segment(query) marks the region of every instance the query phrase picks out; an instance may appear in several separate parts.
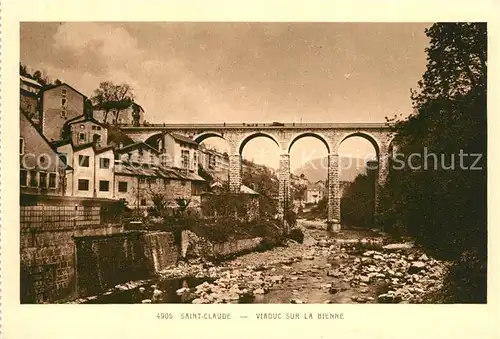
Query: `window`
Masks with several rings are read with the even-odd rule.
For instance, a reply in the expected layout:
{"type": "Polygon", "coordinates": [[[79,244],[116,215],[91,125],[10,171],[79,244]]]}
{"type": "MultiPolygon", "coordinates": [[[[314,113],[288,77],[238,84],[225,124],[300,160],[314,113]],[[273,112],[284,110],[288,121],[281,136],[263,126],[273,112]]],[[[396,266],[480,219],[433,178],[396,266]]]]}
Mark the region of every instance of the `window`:
{"type": "Polygon", "coordinates": [[[44,155],[41,155],[39,158],[40,164],[43,165],[47,163],[48,161],[48,157],[44,155]]]}
{"type": "Polygon", "coordinates": [[[78,138],[80,143],[83,143],[85,140],[85,133],[81,133],[77,134],[80,136],[78,138]]]}
{"type": "Polygon", "coordinates": [[[118,184],[118,191],[122,193],[123,193],[127,192],[127,188],[128,184],[127,182],[121,182],[121,180],[118,184]]]}
{"type": "Polygon", "coordinates": [[[182,166],[184,168],[188,168],[189,166],[189,150],[182,150],[181,154],[182,166]]]}
{"type": "Polygon", "coordinates": [[[24,138],[20,138],[19,150],[19,154],[22,155],[24,154],[24,138]]]}
{"type": "Polygon", "coordinates": [[[20,170],[20,186],[24,187],[27,186],[28,182],[27,178],[28,176],[28,172],[25,170],[20,170]]]}
{"type": "Polygon", "coordinates": [[[66,119],[67,117],[65,108],[64,105],[61,111],[61,118],[62,118],[66,119]]]}
{"type": "Polygon", "coordinates": [[[109,190],[109,181],[100,180],[99,183],[99,191],[101,191],[108,192],[109,190]]]}
{"type": "Polygon", "coordinates": [[[47,187],[47,173],[43,172],[40,172],[39,175],[39,179],[40,187],[44,187],[43,188],[47,187]]]}
{"type": "Polygon", "coordinates": [[[56,177],[57,179],[57,177],[56,173],[49,173],[49,183],[48,181],[49,188],[56,188],[57,184],[56,177]]]}
{"type": "Polygon", "coordinates": [[[114,159],[116,160],[120,160],[120,154],[116,153],[115,154],[114,159]]]}
{"type": "Polygon", "coordinates": [[[96,130],[96,126],[92,126],[91,128],[92,130],[96,130]]]}
{"type": "Polygon", "coordinates": [[[66,98],[63,97],[61,100],[61,104],[63,107],[66,106],[67,101],[66,98]]]}
{"type": "Polygon", "coordinates": [[[89,167],[89,156],[81,155],[79,155],[79,163],[81,167],[89,167]]]}
{"type": "Polygon", "coordinates": [[[61,88],[61,92],[62,96],[66,96],[67,92],[68,91],[64,88],[61,88]]]}
{"type": "Polygon", "coordinates": [[[164,183],[165,187],[166,185],[170,185],[171,181],[168,179],[164,179],[164,183]]]}
{"type": "Polygon", "coordinates": [[[92,139],[94,143],[99,144],[100,144],[101,140],[101,136],[98,134],[94,134],[92,139]]]}
{"type": "Polygon", "coordinates": [[[100,158],[100,168],[102,169],[106,169],[110,167],[110,159],[108,158],[100,158]]]}
{"type": "Polygon", "coordinates": [[[102,129],[101,128],[100,126],[97,126],[97,129],[98,131],[102,129]]]}
{"type": "Polygon", "coordinates": [[[85,129],[85,125],[83,124],[81,124],[80,127],[80,129],[85,129]]]}
{"type": "Polygon", "coordinates": [[[141,199],[140,202],[141,206],[145,206],[147,203],[146,204],[146,199],[141,199]]]}
{"type": "Polygon", "coordinates": [[[88,191],[89,189],[89,180],[87,179],[79,179],[78,182],[78,190],[83,191],[88,191]]]}
{"type": "Polygon", "coordinates": [[[59,158],[64,165],[67,165],[67,153],[60,153],[58,154],[59,158]]]}
{"type": "Polygon", "coordinates": [[[29,173],[30,175],[29,186],[32,187],[38,187],[38,179],[37,172],[33,170],[32,169],[29,173]]]}

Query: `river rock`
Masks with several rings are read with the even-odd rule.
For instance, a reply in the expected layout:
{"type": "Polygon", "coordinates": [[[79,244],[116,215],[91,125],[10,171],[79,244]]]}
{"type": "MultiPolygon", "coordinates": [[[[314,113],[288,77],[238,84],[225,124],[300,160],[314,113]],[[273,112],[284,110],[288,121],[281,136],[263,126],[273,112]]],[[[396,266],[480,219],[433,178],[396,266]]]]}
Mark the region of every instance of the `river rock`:
{"type": "Polygon", "coordinates": [[[305,303],[301,300],[296,298],[292,298],[291,300],[290,298],[290,303],[295,304],[303,304],[305,303]]]}
{"type": "Polygon", "coordinates": [[[265,294],[265,290],[261,288],[257,288],[259,289],[255,289],[253,292],[254,295],[260,295],[265,294]]]}
{"type": "Polygon", "coordinates": [[[409,243],[393,243],[395,244],[390,244],[383,246],[383,249],[391,251],[396,250],[400,250],[409,249],[413,247],[413,244],[409,243]]]}
{"type": "Polygon", "coordinates": [[[378,296],[377,301],[380,303],[398,303],[401,301],[401,297],[396,295],[393,293],[385,293],[387,294],[382,294],[378,296]]]}
{"type": "Polygon", "coordinates": [[[424,269],[426,265],[424,262],[420,261],[415,261],[414,263],[413,261],[408,271],[409,274],[411,274],[419,272],[424,269]]]}
{"type": "Polygon", "coordinates": [[[152,302],[151,299],[145,299],[140,302],[144,303],[151,303],[152,302]]]}
{"type": "Polygon", "coordinates": [[[283,280],[283,276],[279,275],[275,275],[277,276],[271,276],[270,279],[272,282],[277,283],[282,281],[283,280]]]}
{"type": "MultiPolygon", "coordinates": [[[[177,290],[176,289],[176,294],[181,295],[189,291],[190,289],[186,287],[182,287],[184,288],[181,288],[177,290]]],[[[156,290],[154,291],[154,295],[156,295],[156,291],[159,291],[160,293],[158,295],[162,293],[160,292],[162,291],[156,290]]]]}
{"type": "Polygon", "coordinates": [[[368,283],[370,282],[370,277],[366,276],[360,276],[359,279],[361,282],[368,283]]]}

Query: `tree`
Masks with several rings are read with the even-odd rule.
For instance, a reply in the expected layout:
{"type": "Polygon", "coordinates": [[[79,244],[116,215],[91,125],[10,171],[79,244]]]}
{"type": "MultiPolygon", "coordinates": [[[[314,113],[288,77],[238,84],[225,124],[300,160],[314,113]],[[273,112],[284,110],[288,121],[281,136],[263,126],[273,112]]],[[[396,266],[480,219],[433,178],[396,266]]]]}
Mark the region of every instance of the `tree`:
{"type": "Polygon", "coordinates": [[[33,73],[32,78],[38,82],[43,86],[47,86],[51,84],[50,80],[47,74],[46,73],[39,70],[37,70],[33,73]]]}
{"type": "Polygon", "coordinates": [[[29,74],[27,67],[24,63],[23,65],[21,62],[19,64],[20,68],[19,72],[21,76],[30,77],[31,77],[31,74],[29,74]]]}
{"type": "Polygon", "coordinates": [[[95,90],[91,98],[92,103],[97,107],[104,110],[104,123],[107,123],[107,119],[110,112],[114,113],[113,122],[116,122],[121,111],[127,108],[132,104],[135,97],[131,86],[127,84],[116,85],[110,81],[104,81],[99,84],[99,88],[95,90]]]}
{"type": "Polygon", "coordinates": [[[150,187],[149,190],[149,196],[151,199],[153,203],[155,212],[159,214],[160,215],[164,210],[166,206],[168,201],[164,191],[155,187],[150,187]]]}
{"type": "MultiPolygon", "coordinates": [[[[464,253],[473,252],[474,262],[485,263],[487,250],[486,223],[486,103],[487,57],[487,26],[481,23],[437,23],[425,31],[429,39],[429,46],[426,50],[428,63],[427,68],[416,90],[411,91],[414,113],[406,120],[387,119],[394,123],[400,153],[408,155],[416,153],[421,154],[433,152],[441,157],[421,157],[419,161],[412,161],[413,169],[407,166],[402,170],[391,169],[386,185],[382,193],[382,205],[384,212],[380,221],[384,223],[388,230],[395,225],[402,225],[422,245],[433,251],[435,255],[452,259],[462,258],[464,253]],[[458,157],[460,153],[482,155],[477,164],[476,157],[458,157]],[[473,164],[481,170],[470,170],[473,164]],[[446,166],[451,168],[445,168],[441,159],[445,159],[446,166]]],[[[462,265],[463,261],[458,261],[459,269],[468,270],[469,281],[465,283],[476,286],[476,301],[486,300],[485,265],[462,265]],[[469,270],[470,266],[479,267],[477,271],[469,270]]]]}
{"type": "Polygon", "coordinates": [[[374,211],[374,183],[369,176],[360,173],[346,189],[341,199],[341,218],[342,222],[348,225],[366,227],[372,227],[374,211]]]}
{"type": "MultiPolygon", "coordinates": [[[[38,82],[43,86],[47,86],[52,85],[52,84],[49,77],[46,72],[38,70],[36,70],[32,75],[28,66],[20,62],[19,65],[19,71],[20,75],[34,80],[38,82]]],[[[60,79],[56,79],[53,84],[58,85],[62,83],[60,79]]]]}
{"type": "Polygon", "coordinates": [[[305,199],[305,195],[307,190],[307,186],[305,185],[298,185],[294,187],[293,194],[293,199],[295,200],[299,200],[301,201],[305,199]]]}

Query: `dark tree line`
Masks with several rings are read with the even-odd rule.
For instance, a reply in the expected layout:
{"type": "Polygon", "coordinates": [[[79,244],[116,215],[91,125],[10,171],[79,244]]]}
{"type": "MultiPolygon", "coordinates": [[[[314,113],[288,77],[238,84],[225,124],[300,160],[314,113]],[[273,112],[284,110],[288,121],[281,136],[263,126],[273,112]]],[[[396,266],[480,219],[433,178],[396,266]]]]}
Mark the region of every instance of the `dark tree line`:
{"type": "Polygon", "coordinates": [[[436,23],[425,31],[431,42],[426,50],[427,56],[427,68],[416,90],[410,91],[415,113],[403,121],[393,121],[397,135],[394,141],[403,155],[433,153],[438,157],[412,158],[413,169],[408,166],[398,170],[392,167],[383,194],[382,204],[384,212],[379,221],[389,231],[404,231],[439,257],[457,261],[449,273],[442,302],[486,302],[486,255],[487,251],[486,188],[486,95],[487,73],[487,26],[481,23],[436,23]]]}
{"type": "Polygon", "coordinates": [[[55,79],[53,82],[45,71],[37,70],[31,71],[28,67],[27,65],[20,63],[19,65],[20,69],[19,71],[21,76],[25,76],[26,77],[34,80],[41,84],[42,86],[46,86],[55,85],[61,84],[61,81],[59,79],[55,79]]]}
{"type": "Polygon", "coordinates": [[[342,223],[348,226],[368,227],[369,228],[373,227],[374,205],[374,178],[360,173],[355,179],[345,190],[341,199],[341,217],[342,223]]]}

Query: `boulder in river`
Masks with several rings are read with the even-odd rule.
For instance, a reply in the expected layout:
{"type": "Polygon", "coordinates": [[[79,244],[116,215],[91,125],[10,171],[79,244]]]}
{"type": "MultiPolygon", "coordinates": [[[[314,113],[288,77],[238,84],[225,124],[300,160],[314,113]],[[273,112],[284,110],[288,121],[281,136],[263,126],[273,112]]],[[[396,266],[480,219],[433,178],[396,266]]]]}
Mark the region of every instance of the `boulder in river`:
{"type": "Polygon", "coordinates": [[[380,303],[398,303],[402,300],[400,296],[393,293],[385,293],[387,294],[382,294],[378,296],[377,301],[380,303]]]}
{"type": "Polygon", "coordinates": [[[408,273],[410,274],[417,273],[424,269],[426,265],[424,262],[420,261],[415,261],[413,262],[412,262],[410,267],[409,268],[408,273]]]}
{"type": "Polygon", "coordinates": [[[409,249],[413,247],[413,244],[411,243],[393,243],[395,244],[390,244],[383,246],[383,249],[388,250],[400,250],[409,249]]]}

